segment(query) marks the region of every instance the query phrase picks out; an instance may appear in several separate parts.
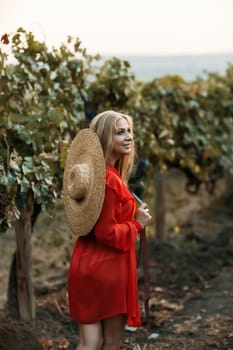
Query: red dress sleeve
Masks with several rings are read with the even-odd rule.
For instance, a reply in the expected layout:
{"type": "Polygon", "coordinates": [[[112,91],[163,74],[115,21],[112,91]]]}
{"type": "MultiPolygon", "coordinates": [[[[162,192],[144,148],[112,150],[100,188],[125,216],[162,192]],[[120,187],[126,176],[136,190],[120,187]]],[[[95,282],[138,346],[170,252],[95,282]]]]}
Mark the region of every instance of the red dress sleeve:
{"type": "Polygon", "coordinates": [[[140,232],[142,228],[139,222],[134,219],[134,211],[136,210],[131,211],[131,216],[127,212],[127,208],[124,209],[124,206],[127,201],[131,202],[130,206],[132,209],[132,204],[134,204],[134,198],[130,195],[126,195],[122,196],[122,193],[124,193],[124,186],[126,185],[121,184],[117,178],[111,177],[109,181],[108,177],[106,186],[105,195],[102,211],[94,229],[96,240],[106,245],[121,251],[128,251],[134,244],[138,237],[138,233],[140,232]]]}

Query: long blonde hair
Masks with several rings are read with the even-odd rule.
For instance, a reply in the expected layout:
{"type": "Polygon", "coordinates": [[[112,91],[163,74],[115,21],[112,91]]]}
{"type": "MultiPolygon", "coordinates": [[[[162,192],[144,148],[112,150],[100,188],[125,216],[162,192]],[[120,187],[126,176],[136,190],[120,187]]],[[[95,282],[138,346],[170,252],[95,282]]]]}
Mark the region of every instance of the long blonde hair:
{"type": "MultiPolygon", "coordinates": [[[[116,130],[116,125],[117,121],[121,118],[125,118],[128,123],[132,133],[133,138],[133,122],[132,118],[128,115],[118,112],[109,110],[101,113],[95,116],[91,122],[89,126],[93,131],[95,131],[99,138],[102,145],[106,164],[110,163],[111,159],[112,151],[112,142],[113,136],[116,130]]],[[[129,155],[125,155],[114,165],[122,177],[123,181],[127,182],[132,172],[134,164],[135,152],[135,147],[133,139],[132,142],[132,147],[131,151],[129,155]]]]}

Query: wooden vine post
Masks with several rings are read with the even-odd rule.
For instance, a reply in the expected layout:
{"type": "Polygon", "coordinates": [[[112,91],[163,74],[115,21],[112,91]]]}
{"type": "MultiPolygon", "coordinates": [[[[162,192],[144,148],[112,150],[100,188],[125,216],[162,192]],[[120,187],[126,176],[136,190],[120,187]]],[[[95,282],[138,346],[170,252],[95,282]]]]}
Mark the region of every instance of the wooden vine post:
{"type": "Polygon", "coordinates": [[[17,291],[19,311],[19,316],[21,320],[35,320],[35,308],[33,287],[32,276],[32,259],[31,236],[32,232],[31,217],[31,213],[25,208],[21,209],[21,210],[21,215],[19,219],[15,224],[16,244],[16,269],[17,287],[17,291]]]}

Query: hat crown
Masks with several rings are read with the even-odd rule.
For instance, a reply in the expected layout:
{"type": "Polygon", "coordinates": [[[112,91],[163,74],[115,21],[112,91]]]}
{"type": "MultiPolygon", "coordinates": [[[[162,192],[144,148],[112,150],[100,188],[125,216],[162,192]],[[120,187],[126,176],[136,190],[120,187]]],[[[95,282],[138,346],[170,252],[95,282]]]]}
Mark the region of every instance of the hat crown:
{"type": "Polygon", "coordinates": [[[79,163],[81,164],[77,164],[72,167],[68,176],[68,179],[67,192],[70,198],[79,202],[85,199],[87,195],[90,184],[90,172],[89,165],[85,163],[79,163]]]}
{"type": "Polygon", "coordinates": [[[88,128],[79,131],[70,145],[65,164],[63,183],[63,194],[65,214],[71,231],[74,235],[83,236],[89,233],[92,229],[97,221],[102,209],[105,193],[105,161],[102,146],[99,137],[95,132],[88,128]]]}

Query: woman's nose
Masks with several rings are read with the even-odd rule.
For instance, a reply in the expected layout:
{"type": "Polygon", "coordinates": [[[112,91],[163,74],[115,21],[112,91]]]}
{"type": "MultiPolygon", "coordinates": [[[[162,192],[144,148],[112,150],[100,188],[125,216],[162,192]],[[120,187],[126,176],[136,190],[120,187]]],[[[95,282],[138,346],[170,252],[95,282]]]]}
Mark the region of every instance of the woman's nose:
{"type": "Polygon", "coordinates": [[[132,139],[132,135],[130,133],[126,133],[126,137],[125,137],[127,141],[131,141],[132,139]]]}

